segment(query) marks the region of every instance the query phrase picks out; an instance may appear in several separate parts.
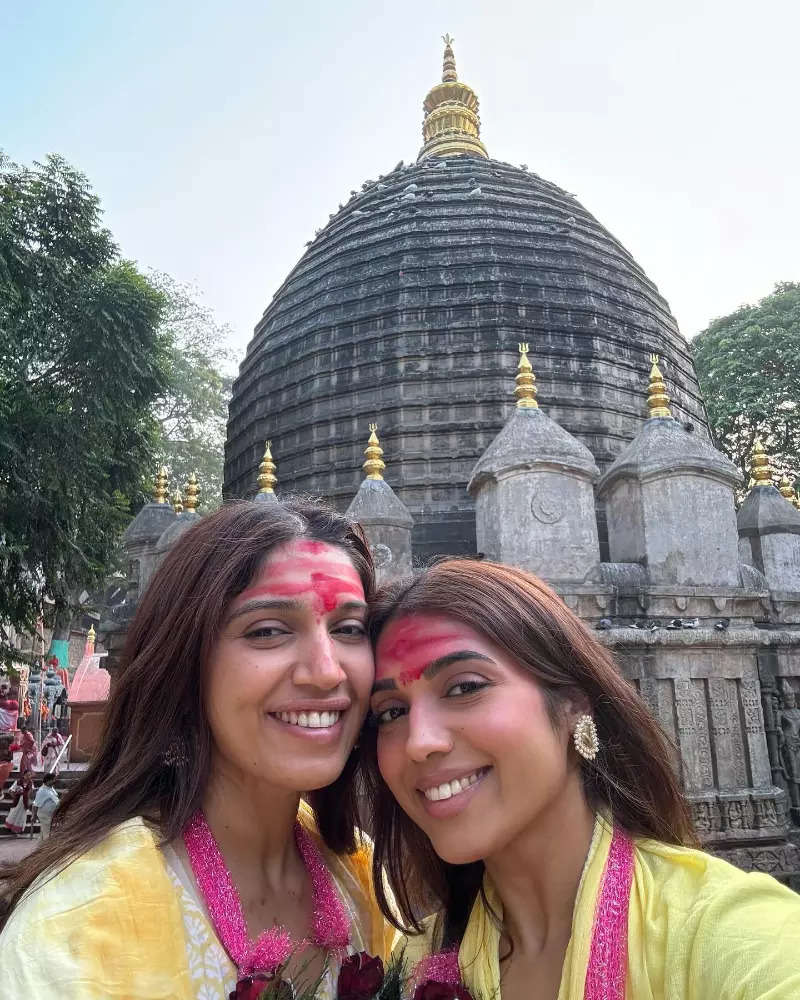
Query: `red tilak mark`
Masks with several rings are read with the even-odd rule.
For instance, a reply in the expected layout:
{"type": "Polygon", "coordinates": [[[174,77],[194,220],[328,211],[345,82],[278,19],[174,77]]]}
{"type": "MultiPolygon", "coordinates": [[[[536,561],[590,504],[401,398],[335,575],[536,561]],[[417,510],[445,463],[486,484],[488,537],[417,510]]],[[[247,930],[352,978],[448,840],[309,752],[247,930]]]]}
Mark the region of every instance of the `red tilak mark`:
{"type": "Polygon", "coordinates": [[[381,641],[378,652],[377,679],[386,679],[398,665],[404,668],[393,677],[401,687],[418,680],[432,662],[463,647],[465,636],[452,631],[452,622],[439,622],[430,618],[399,621],[388,628],[386,640],[381,641]]]}
{"type": "Polygon", "coordinates": [[[341,595],[364,601],[364,593],[361,579],[351,566],[331,560],[293,560],[283,561],[268,569],[274,573],[264,585],[247,589],[240,597],[246,599],[264,595],[287,597],[309,595],[313,609],[318,616],[336,609],[341,595]]]}
{"type": "Polygon", "coordinates": [[[402,671],[396,678],[398,685],[402,687],[420,679],[427,665],[426,663],[423,663],[412,669],[402,671]]]}
{"type": "Polygon", "coordinates": [[[310,540],[301,540],[295,543],[294,547],[297,551],[310,553],[316,555],[318,555],[326,551],[330,546],[325,542],[310,540]]]}
{"type": "Polygon", "coordinates": [[[360,585],[356,588],[352,582],[320,572],[311,574],[312,587],[317,598],[321,601],[325,611],[329,612],[337,606],[339,599],[339,595],[354,595],[363,599],[363,589],[360,585]]]}

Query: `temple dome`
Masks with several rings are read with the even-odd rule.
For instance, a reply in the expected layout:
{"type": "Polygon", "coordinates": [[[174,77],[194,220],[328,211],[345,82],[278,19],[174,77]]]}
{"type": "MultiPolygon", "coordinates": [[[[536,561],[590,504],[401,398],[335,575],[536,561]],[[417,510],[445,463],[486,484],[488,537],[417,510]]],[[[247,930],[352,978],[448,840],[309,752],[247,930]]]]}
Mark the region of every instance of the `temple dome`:
{"type": "Polygon", "coordinates": [[[479,138],[476,98],[474,119],[464,119],[463,153],[439,155],[437,148],[459,149],[458,116],[451,112],[447,130],[427,128],[419,161],[367,182],[327,222],[278,291],[257,325],[233,389],[226,439],[225,496],[252,496],[265,438],[271,438],[280,462],[282,492],[302,491],[329,497],[344,511],[360,486],[364,430],[376,419],[392,473],[390,483],[415,518],[414,541],[416,554],[475,551],[474,507],[465,489],[473,466],[510,416],[518,341],[528,341],[541,405],[548,415],[587,446],[603,472],[637,434],[648,415],[640,389],[652,353],[660,355],[672,398],[673,416],[706,436],[705,412],[688,348],[663,297],[625,248],[569,193],[527,169],[487,157],[479,138]]]}

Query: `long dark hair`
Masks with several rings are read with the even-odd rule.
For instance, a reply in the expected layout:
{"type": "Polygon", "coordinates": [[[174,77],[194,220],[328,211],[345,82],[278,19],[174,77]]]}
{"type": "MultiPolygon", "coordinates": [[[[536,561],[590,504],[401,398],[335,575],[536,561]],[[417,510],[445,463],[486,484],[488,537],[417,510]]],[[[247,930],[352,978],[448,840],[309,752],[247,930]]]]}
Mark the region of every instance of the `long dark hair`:
{"type": "MultiPolygon", "coordinates": [[[[200,802],[209,777],[212,740],[203,705],[203,672],[232,598],[244,590],[271,549],[298,538],[308,538],[345,548],[361,579],[368,601],[374,592],[374,571],[368,545],[360,528],[327,505],[302,499],[287,499],[279,503],[232,502],[197,524],[178,539],[147,587],[127,635],[120,680],[111,697],[100,742],[87,772],[64,798],[55,814],[51,837],[23,861],[0,867],[4,898],[0,915],[4,922],[22,894],[39,875],[50,872],[89,849],[118,824],[139,815],[156,824],[165,843],[179,836],[200,802]],[[168,763],[170,747],[180,745],[189,762],[180,769],[168,763]]],[[[338,853],[353,852],[358,815],[356,785],[357,755],[352,753],[342,775],[331,785],[307,795],[326,846],[338,853]]]]}
{"type": "MultiPolygon", "coordinates": [[[[633,687],[621,676],[611,655],[551,589],[534,575],[512,567],[486,561],[452,559],[435,564],[413,581],[388,587],[377,594],[371,610],[369,628],[373,643],[390,621],[402,615],[426,613],[449,616],[477,630],[529,672],[542,689],[552,725],[560,724],[565,700],[577,695],[586,698],[596,723],[601,749],[594,762],[580,761],[585,796],[592,808],[605,808],[627,833],[676,844],[695,843],[691,818],[670,761],[674,759],[674,748],[633,687]]],[[[361,738],[361,764],[374,832],[374,882],[377,899],[387,919],[406,933],[421,932],[420,917],[435,908],[441,915],[437,936],[443,948],[460,942],[484,877],[483,861],[454,866],[438,858],[427,836],[404,814],[381,777],[377,765],[377,728],[367,725],[361,738]],[[402,919],[398,919],[387,898],[382,875],[385,871],[402,919]]]]}

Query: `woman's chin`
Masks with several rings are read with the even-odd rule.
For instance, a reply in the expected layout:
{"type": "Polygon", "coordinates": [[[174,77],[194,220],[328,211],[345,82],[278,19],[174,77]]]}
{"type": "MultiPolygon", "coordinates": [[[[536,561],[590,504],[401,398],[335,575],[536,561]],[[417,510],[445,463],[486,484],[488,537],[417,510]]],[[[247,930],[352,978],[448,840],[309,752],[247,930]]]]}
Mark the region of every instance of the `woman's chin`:
{"type": "Polygon", "coordinates": [[[482,843],[470,844],[462,841],[458,842],[448,837],[435,840],[431,839],[431,843],[435,852],[440,859],[449,864],[456,865],[464,865],[483,860],[486,856],[485,851],[486,845],[482,843]]]}

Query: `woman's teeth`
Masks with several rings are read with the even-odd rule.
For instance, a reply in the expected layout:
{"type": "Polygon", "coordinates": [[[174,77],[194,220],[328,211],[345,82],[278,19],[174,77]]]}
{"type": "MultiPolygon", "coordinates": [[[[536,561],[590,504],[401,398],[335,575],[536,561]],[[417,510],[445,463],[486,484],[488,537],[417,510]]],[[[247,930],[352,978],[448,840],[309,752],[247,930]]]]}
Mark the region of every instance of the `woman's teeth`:
{"type": "Polygon", "coordinates": [[[275,717],[284,722],[293,725],[305,728],[327,728],[332,726],[340,719],[342,711],[326,711],[320,712],[312,711],[310,712],[282,712],[274,713],[275,717]]]}
{"type": "Polygon", "coordinates": [[[460,779],[455,779],[451,781],[432,788],[425,789],[423,793],[429,801],[438,801],[447,799],[460,793],[476,783],[479,780],[480,772],[476,771],[460,779]]]}

